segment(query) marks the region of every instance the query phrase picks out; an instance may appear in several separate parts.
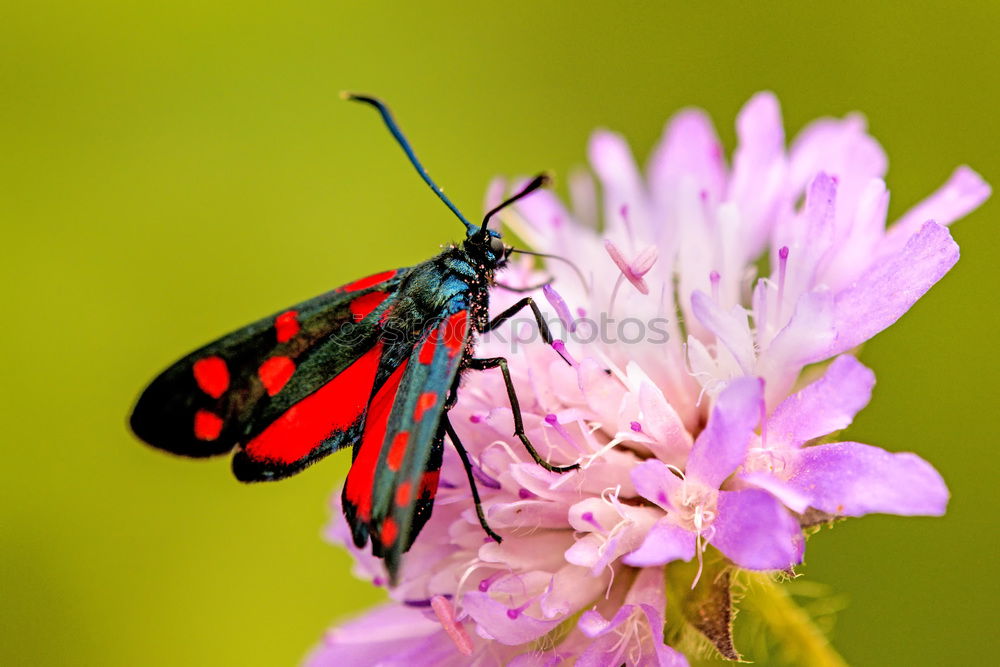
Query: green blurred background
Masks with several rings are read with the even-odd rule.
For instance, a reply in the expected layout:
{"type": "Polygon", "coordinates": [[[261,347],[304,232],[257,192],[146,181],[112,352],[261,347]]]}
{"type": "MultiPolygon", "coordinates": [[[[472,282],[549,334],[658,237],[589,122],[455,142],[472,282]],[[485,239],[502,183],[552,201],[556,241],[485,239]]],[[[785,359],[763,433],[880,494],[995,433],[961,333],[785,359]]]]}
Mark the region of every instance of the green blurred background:
{"type": "MultiPolygon", "coordinates": [[[[300,2],[4,2],[0,11],[0,217],[3,227],[3,447],[0,660],[3,665],[284,665],[298,662],[331,622],[377,601],[379,592],[351,578],[346,554],[320,540],[329,497],[347,469],[346,453],[279,485],[241,486],[230,477],[227,461],[195,462],[168,457],[138,444],[125,430],[125,415],[141,386],[176,356],[238,325],[374,270],[419,262],[461,230],[416,178],[371,112],[337,100],[341,88],[375,92],[390,101],[430,170],[467,212],[478,212],[488,178],[551,168],[561,175],[584,159],[586,137],[596,125],[622,130],[644,157],[670,113],[687,104],[708,108],[731,149],[734,113],[755,90],[773,89],[781,98],[790,135],[815,116],[862,110],[889,153],[894,216],[938,186],[958,163],[969,163],[995,184],[1000,180],[997,3],[792,3],[784,5],[741,3],[494,3],[487,5],[300,2]]],[[[805,574],[844,595],[835,630],[835,644],[854,665],[987,664],[996,650],[996,477],[998,206],[992,202],[954,228],[964,259],[912,312],[863,351],[880,378],[873,402],[847,435],[894,450],[916,450],[942,470],[954,493],[949,515],[941,520],[874,517],[848,522],[811,539],[805,574]]]]}

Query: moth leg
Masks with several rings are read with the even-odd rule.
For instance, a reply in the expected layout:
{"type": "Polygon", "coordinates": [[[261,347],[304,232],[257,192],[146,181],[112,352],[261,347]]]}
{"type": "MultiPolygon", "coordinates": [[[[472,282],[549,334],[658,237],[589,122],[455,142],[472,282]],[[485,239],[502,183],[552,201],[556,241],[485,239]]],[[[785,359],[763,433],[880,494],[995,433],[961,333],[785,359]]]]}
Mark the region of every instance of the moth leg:
{"type": "Polygon", "coordinates": [[[484,333],[494,329],[526,307],[530,307],[532,311],[542,337],[545,343],[552,345],[553,339],[550,330],[534,300],[530,297],[525,297],[514,304],[502,312],[489,322],[483,330],[484,333]]]}
{"type": "Polygon", "coordinates": [[[502,538],[489,527],[482,506],[469,455],[460,440],[450,421],[447,412],[442,417],[443,426],[453,445],[462,460],[468,479],[473,497],[476,514],[481,526],[488,536],[498,543],[502,543],[502,538]]]}
{"type": "Polygon", "coordinates": [[[507,285],[498,281],[494,282],[495,286],[502,289],[515,293],[526,293],[535,291],[544,287],[552,283],[553,281],[550,277],[550,279],[536,285],[525,287],[515,287],[507,285]]]}
{"type": "Polygon", "coordinates": [[[546,461],[533,446],[525,434],[518,398],[510,375],[506,358],[502,357],[494,357],[492,358],[473,358],[468,361],[469,368],[475,370],[485,370],[499,367],[503,375],[508,396],[512,411],[515,428],[514,436],[518,437],[535,462],[545,469],[554,472],[561,473],[577,469],[581,466],[577,463],[566,466],[555,466],[546,461]]]}

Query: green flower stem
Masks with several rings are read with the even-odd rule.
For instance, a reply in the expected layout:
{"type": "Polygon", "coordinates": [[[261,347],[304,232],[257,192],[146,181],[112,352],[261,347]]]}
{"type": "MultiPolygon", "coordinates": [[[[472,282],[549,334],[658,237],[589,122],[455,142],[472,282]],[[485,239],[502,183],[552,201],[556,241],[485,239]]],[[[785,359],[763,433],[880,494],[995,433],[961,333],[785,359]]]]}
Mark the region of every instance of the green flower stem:
{"type": "Polygon", "coordinates": [[[846,663],[815,624],[812,619],[791,597],[782,585],[776,582],[768,575],[742,571],[739,576],[747,583],[740,606],[744,613],[753,614],[767,627],[772,642],[777,645],[784,654],[784,658],[794,664],[807,664],[814,667],[846,667],[846,663]]]}

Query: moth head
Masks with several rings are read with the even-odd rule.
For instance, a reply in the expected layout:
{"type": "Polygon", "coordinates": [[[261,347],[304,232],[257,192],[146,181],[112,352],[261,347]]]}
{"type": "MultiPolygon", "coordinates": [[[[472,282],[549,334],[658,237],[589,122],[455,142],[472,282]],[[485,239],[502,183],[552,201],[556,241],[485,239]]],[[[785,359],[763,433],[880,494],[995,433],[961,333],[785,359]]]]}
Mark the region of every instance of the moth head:
{"type": "Polygon", "coordinates": [[[468,236],[464,242],[463,247],[473,260],[492,268],[498,268],[504,265],[512,250],[511,246],[506,245],[503,241],[500,233],[489,229],[484,226],[468,236]]]}

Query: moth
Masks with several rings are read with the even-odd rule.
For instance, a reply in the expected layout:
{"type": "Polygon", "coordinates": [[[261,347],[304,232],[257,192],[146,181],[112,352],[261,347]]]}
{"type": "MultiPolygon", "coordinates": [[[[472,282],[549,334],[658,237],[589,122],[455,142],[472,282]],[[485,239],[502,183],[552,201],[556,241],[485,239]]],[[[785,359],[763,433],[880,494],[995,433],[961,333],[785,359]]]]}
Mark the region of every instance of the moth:
{"type": "Polygon", "coordinates": [[[465,226],[465,240],[416,266],[379,272],[288,308],[235,331],[183,357],[152,381],[139,397],[129,422],[137,437],[158,448],[187,457],[208,457],[236,451],[231,465],[237,479],[246,482],[278,480],[297,473],[334,451],[352,446],[353,460],[343,490],[343,508],[356,545],[362,549],[370,540],[372,553],[383,560],[394,586],[403,557],[432,513],[446,435],[465,466],[479,522],[490,537],[501,542],[484,517],[469,457],[449,419],[463,373],[499,368],[505,380],[517,437],[537,463],[550,471],[565,472],[579,465],[554,466],[542,458],[525,435],[516,394],[505,357],[479,358],[474,353],[476,335],[494,329],[525,308],[531,309],[544,342],[554,342],[537,304],[527,296],[491,320],[489,313],[490,290],[496,285],[495,276],[515,250],[487,225],[496,213],[548,183],[542,174],[487,214],[480,225],[470,223],[429,177],[384,102],[362,94],[345,97],[374,107],[420,176],[465,226]]]}

